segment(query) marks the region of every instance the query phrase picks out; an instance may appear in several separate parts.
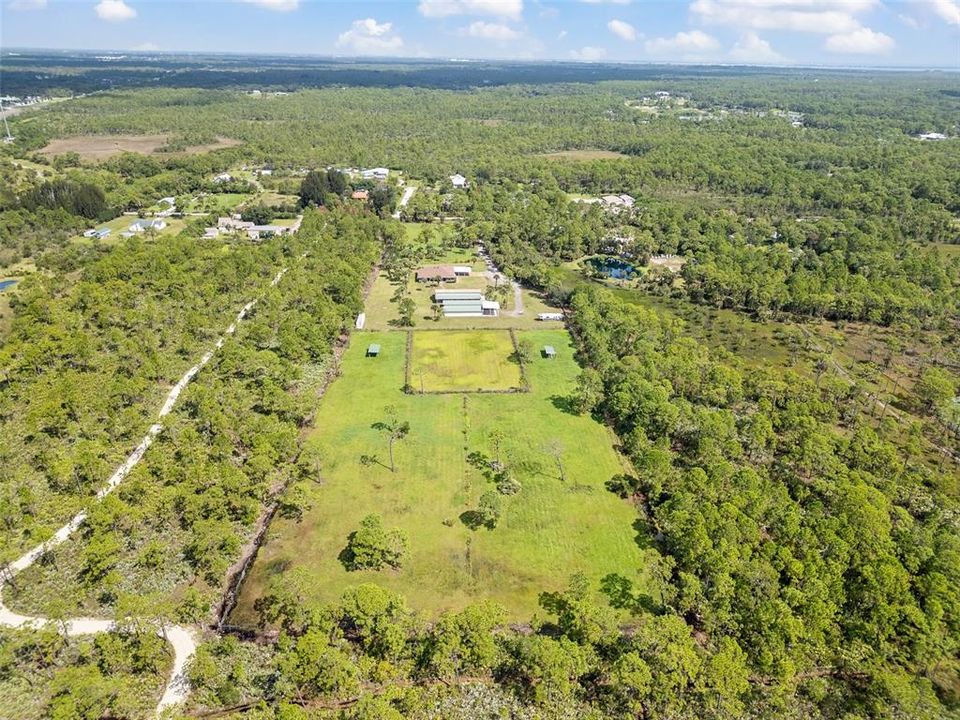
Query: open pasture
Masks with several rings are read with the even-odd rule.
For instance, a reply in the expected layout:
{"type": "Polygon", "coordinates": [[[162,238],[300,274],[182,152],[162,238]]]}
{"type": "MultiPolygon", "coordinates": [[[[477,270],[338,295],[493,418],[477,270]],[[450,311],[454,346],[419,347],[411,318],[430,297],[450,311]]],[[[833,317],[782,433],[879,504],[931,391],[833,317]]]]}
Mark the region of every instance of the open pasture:
{"type": "Polygon", "coordinates": [[[486,598],[501,602],[515,619],[527,618],[536,610],[538,593],[564,588],[573,572],[584,572],[593,584],[612,572],[625,576],[646,591],[646,552],[636,543],[636,509],[604,488],[605,482],[625,469],[613,448],[610,431],[590,417],[571,414],[564,404],[579,371],[569,335],[563,330],[520,332],[538,348],[550,344],[558,350],[555,360],[535,359],[528,366],[532,392],[513,394],[403,394],[405,332],[356,333],[342,361],[342,375],[325,393],[309,441],[322,457],[320,481],[308,485],[310,508],[299,521],[277,517],[246,582],[231,621],[244,626],[257,622],[253,602],[284,576],[300,574],[311,601],[335,601],[347,587],[373,581],[406,596],[411,607],[430,616],[486,598]],[[347,570],[337,557],[362,518],[372,512],[382,516],[386,528],[401,527],[409,537],[409,555],[399,571],[347,570]],[[472,529],[466,521],[482,494],[495,488],[474,454],[490,459],[499,451],[490,434],[500,433],[499,455],[521,484],[519,493],[502,497],[502,517],[494,529],[472,529]],[[373,425],[384,420],[385,406],[395,407],[398,419],[410,422],[410,434],[395,444],[396,473],[390,471],[386,438],[373,425]],[[382,345],[379,358],[364,357],[370,342],[382,345]]]}
{"type": "MultiPolygon", "coordinates": [[[[100,161],[124,152],[147,154],[155,154],[167,143],[171,136],[160,134],[153,135],[83,135],[54,139],[38,152],[49,157],[75,151],[83,160],[100,161]]],[[[239,141],[226,138],[218,138],[216,142],[187,148],[183,153],[196,154],[238,145],[239,141]]]]}
{"type": "Polygon", "coordinates": [[[514,357],[515,351],[509,332],[502,330],[481,331],[429,331],[413,332],[412,340],[409,381],[415,391],[436,392],[491,390],[503,391],[522,387],[521,367],[514,357]]]}

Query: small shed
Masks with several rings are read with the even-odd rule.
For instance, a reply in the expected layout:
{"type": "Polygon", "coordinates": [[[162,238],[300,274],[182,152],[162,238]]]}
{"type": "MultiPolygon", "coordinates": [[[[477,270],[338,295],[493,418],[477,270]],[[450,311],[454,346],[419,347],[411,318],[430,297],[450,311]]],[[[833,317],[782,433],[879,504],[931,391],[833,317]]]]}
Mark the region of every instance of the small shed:
{"type": "Polygon", "coordinates": [[[556,351],[552,345],[546,345],[543,349],[543,354],[544,358],[549,359],[554,359],[556,356],[556,351]]]}
{"type": "Polygon", "coordinates": [[[366,354],[367,357],[378,357],[380,353],[380,344],[373,343],[368,346],[366,354]]]}

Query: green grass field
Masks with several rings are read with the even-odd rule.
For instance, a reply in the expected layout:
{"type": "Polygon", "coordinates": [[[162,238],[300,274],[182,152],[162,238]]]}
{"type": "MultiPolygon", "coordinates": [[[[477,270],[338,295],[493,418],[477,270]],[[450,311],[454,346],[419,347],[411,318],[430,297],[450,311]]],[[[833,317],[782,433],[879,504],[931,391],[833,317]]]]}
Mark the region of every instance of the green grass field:
{"type": "Polygon", "coordinates": [[[624,469],[613,448],[610,431],[589,417],[567,413],[564,401],[579,370],[569,335],[561,329],[520,333],[538,347],[551,343],[559,352],[555,360],[536,359],[527,367],[533,391],[519,394],[409,395],[402,393],[406,333],[356,333],[342,361],[342,376],[329,387],[317,413],[310,441],[318,444],[323,457],[322,482],[310,485],[311,508],[300,521],[276,518],[247,581],[232,621],[242,625],[256,622],[252,604],[280,575],[301,571],[314,600],[334,602],[347,587],[372,581],[404,594],[412,607],[430,616],[487,597],[502,603],[515,621],[527,619],[536,611],[538,593],[566,587],[570,574],[583,571],[594,584],[609,573],[620,573],[646,589],[645,552],[635,541],[636,508],[607,491],[603,483],[624,469]],[[401,527],[409,536],[409,557],[400,571],[347,571],[338,559],[349,535],[368,513],[380,513],[387,527],[401,527]],[[480,494],[495,487],[467,458],[472,451],[491,455],[490,432],[498,428],[505,437],[501,454],[523,486],[518,494],[503,498],[503,515],[496,529],[471,530],[460,517],[476,508],[480,494]],[[383,420],[385,405],[395,406],[400,419],[410,421],[410,435],[396,444],[396,473],[388,469],[386,438],[371,425],[383,420]],[[368,343],[381,343],[381,357],[365,358],[368,343]],[[361,455],[376,454],[384,464],[360,464],[361,455]],[[559,450],[566,480],[562,481],[551,448],[559,450]]]}
{"type": "MultiPolygon", "coordinates": [[[[131,215],[122,215],[107,222],[91,224],[91,228],[110,228],[111,234],[107,237],[100,240],[85,237],[81,234],[71,238],[71,242],[77,244],[91,244],[98,242],[103,245],[111,245],[123,240],[122,233],[128,230],[130,225],[138,220],[137,216],[131,215]]],[[[173,218],[165,218],[167,226],[156,234],[156,238],[175,235],[181,232],[185,226],[185,220],[173,218]]],[[[147,234],[143,233],[138,236],[142,239],[148,238],[147,234]]]]}
{"type": "Polygon", "coordinates": [[[506,390],[522,387],[522,378],[519,364],[511,358],[515,351],[509,332],[504,330],[479,331],[422,331],[413,333],[410,382],[414,389],[426,392],[449,391],[506,390]]]}
{"type": "Polygon", "coordinates": [[[253,195],[244,193],[212,193],[192,198],[185,207],[178,209],[182,212],[207,212],[215,214],[225,214],[232,211],[240,205],[254,197],[253,195]]]}
{"type": "MultiPolygon", "coordinates": [[[[413,282],[411,275],[408,285],[411,297],[417,305],[414,315],[417,328],[446,329],[496,328],[501,329],[514,328],[518,329],[559,328],[563,326],[562,322],[541,322],[536,320],[537,313],[558,312],[557,308],[546,303],[540,294],[527,288],[522,289],[523,314],[515,315],[514,293],[508,293],[498,317],[470,317],[434,319],[431,307],[433,294],[437,287],[431,284],[413,282]]],[[[385,330],[397,327],[398,313],[397,304],[390,301],[397,287],[382,273],[376,280],[365,305],[366,319],[365,328],[369,330],[385,330]]],[[[468,278],[460,278],[450,289],[487,289],[492,285],[485,277],[477,274],[468,278]]],[[[443,262],[458,262],[453,259],[444,259],[443,262]]]]}

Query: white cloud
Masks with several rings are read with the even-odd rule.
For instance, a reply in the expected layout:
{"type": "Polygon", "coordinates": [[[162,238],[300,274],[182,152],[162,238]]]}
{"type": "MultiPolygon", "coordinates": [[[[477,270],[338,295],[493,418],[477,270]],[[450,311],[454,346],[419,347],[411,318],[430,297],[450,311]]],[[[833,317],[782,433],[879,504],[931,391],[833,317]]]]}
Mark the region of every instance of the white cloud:
{"type": "Polygon", "coordinates": [[[746,32],[737,41],[729,53],[731,59],[737,62],[765,64],[782,62],[784,58],[772,48],[769,42],[760,38],[755,32],[746,32]]]}
{"type": "MultiPolygon", "coordinates": [[[[872,9],[880,0],[694,0],[690,6],[691,13],[700,21],[709,24],[734,26],[743,29],[766,30],[786,30],[830,34],[847,33],[858,29],[862,26],[854,15],[872,9]]],[[[936,0],[940,2],[949,2],[953,0],[936,0]]]]}
{"type": "Polygon", "coordinates": [[[420,0],[418,10],[424,17],[437,18],[458,15],[483,15],[507,18],[517,20],[521,18],[523,7],[523,0],[420,0]]]}
{"type": "Polygon", "coordinates": [[[929,0],[929,3],[935,13],[949,24],[954,25],[960,25],[960,4],[954,0],[929,0]]]}
{"type": "Polygon", "coordinates": [[[713,37],[699,30],[694,30],[687,32],[678,32],[675,36],[668,38],[655,38],[647,41],[644,46],[649,54],[659,56],[680,56],[684,58],[697,57],[717,51],[720,46],[719,42],[713,37]]]}
{"type": "Polygon", "coordinates": [[[392,32],[392,22],[379,23],[372,18],[353,21],[350,29],[340,34],[336,42],[336,47],[342,49],[350,51],[356,54],[369,55],[396,54],[403,46],[403,41],[400,36],[392,32]]]}
{"type": "Polygon", "coordinates": [[[157,51],[161,48],[155,43],[151,42],[145,42],[134,46],[131,48],[133,51],[144,52],[152,52],[157,51]]]}
{"type": "Polygon", "coordinates": [[[520,39],[524,34],[503,24],[480,21],[475,21],[465,28],[460,29],[462,33],[470,37],[505,42],[520,39]]]}
{"type": "Polygon", "coordinates": [[[137,12],[122,0],[101,0],[95,7],[95,12],[100,19],[112,22],[117,22],[129,20],[137,16],[137,12]]]}
{"type": "Polygon", "coordinates": [[[578,50],[574,50],[570,52],[570,57],[576,60],[593,62],[594,61],[598,61],[606,57],[607,51],[603,47],[585,46],[578,50]]]}
{"type": "Polygon", "coordinates": [[[630,24],[617,18],[608,22],[607,25],[608,29],[616,36],[626,41],[635,41],[637,37],[636,29],[630,24]]]}
{"type": "Polygon", "coordinates": [[[831,52],[846,54],[878,54],[890,51],[895,45],[893,38],[881,32],[876,32],[868,28],[861,28],[849,33],[831,35],[825,42],[825,48],[831,52]]]}
{"type": "Polygon", "coordinates": [[[269,10],[280,12],[289,12],[298,9],[300,0],[241,0],[244,2],[256,5],[269,10]]]}
{"type": "Polygon", "coordinates": [[[919,29],[920,23],[917,19],[909,15],[905,14],[898,14],[898,19],[905,25],[913,29],[919,29]]]}
{"type": "Polygon", "coordinates": [[[47,0],[12,0],[7,5],[8,10],[22,11],[41,10],[47,8],[47,0]]]}
{"type": "Polygon", "coordinates": [[[582,2],[588,4],[610,4],[625,5],[630,4],[632,0],[579,0],[582,2]]]}
{"type": "Polygon", "coordinates": [[[560,30],[557,36],[557,40],[561,40],[565,38],[568,34],[568,31],[564,29],[565,30],[560,30]]]}

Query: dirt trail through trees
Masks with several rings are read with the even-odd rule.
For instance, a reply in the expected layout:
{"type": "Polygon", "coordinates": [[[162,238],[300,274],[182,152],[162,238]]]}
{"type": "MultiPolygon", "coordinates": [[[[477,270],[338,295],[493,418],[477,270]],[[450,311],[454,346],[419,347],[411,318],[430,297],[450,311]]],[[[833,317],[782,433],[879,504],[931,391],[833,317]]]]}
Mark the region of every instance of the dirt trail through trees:
{"type": "MultiPolygon", "coordinates": [[[[182,392],[223,345],[228,336],[234,334],[238,325],[258,302],[254,299],[242,307],[233,321],[213,346],[202,355],[198,363],[186,371],[169,392],[157,416],[158,421],[151,426],[141,441],[122,464],[117,468],[94,498],[98,503],[120,484],[140,461],[155,439],[163,429],[162,421],[173,409],[182,392]]],[[[11,582],[17,574],[28,568],[49,550],[66,541],[82,524],[88,515],[85,510],[77,514],[48,540],[29,551],[8,566],[0,584],[0,625],[14,628],[39,626],[49,622],[48,618],[37,616],[23,616],[13,612],[3,604],[2,591],[6,582],[11,582]]],[[[171,675],[157,708],[158,715],[173,706],[183,703],[189,694],[189,684],[185,671],[187,663],[196,650],[196,629],[186,626],[166,626],[158,629],[158,633],[172,644],[174,659],[171,675]]],[[[60,630],[66,635],[99,633],[111,630],[115,625],[113,620],[90,618],[75,618],[59,622],[60,630]]],[[[270,287],[276,286],[288,270],[284,267],[272,279],[270,287]]]]}

